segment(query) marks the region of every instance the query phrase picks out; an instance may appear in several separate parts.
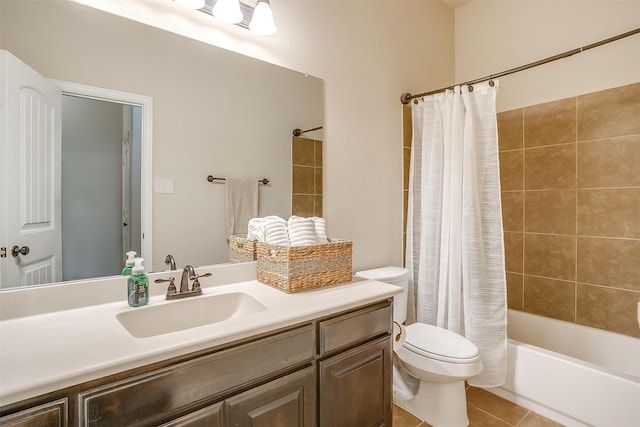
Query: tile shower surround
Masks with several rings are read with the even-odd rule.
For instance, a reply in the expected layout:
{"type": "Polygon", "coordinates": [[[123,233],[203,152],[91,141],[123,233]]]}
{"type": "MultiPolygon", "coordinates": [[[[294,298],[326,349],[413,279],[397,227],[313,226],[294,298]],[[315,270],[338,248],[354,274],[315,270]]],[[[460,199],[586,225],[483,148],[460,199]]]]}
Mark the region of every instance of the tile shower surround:
{"type": "Polygon", "coordinates": [[[508,304],[511,308],[640,338],[636,316],[637,304],[640,299],[640,83],[620,87],[504,112],[498,114],[498,124],[508,297],[508,304]]]}
{"type": "MultiPolygon", "coordinates": [[[[640,82],[629,85],[499,113],[497,117],[498,127],[508,304],[510,308],[636,337],[640,337],[637,319],[637,304],[640,299],[640,82]]],[[[411,107],[404,107],[404,164],[405,229],[406,222],[409,164],[411,140],[411,107]]]]}
{"type": "Polygon", "coordinates": [[[322,218],[322,141],[293,136],[292,141],[292,214],[305,217],[317,216],[322,218]]]}

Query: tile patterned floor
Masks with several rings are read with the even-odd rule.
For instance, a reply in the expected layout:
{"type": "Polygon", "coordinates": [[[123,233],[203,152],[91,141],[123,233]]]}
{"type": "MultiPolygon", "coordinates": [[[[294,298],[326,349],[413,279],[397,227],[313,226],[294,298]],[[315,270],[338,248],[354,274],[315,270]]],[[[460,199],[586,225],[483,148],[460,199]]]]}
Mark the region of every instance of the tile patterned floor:
{"type": "MultiPolygon", "coordinates": [[[[562,425],[480,388],[467,387],[467,409],[470,427],[562,427],[562,425]]],[[[431,427],[428,423],[424,422],[396,405],[394,405],[393,416],[393,427],[431,427]]]]}

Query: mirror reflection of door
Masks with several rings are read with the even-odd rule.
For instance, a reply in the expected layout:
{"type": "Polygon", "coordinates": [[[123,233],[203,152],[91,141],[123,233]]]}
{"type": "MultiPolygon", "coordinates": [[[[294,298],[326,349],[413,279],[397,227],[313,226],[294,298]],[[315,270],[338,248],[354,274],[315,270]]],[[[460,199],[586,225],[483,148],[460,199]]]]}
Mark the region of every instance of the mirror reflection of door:
{"type": "Polygon", "coordinates": [[[132,249],[140,255],[140,161],[141,107],[122,103],[67,95],[62,96],[62,260],[63,280],[73,280],[118,274],[122,267],[123,253],[132,249]]]}

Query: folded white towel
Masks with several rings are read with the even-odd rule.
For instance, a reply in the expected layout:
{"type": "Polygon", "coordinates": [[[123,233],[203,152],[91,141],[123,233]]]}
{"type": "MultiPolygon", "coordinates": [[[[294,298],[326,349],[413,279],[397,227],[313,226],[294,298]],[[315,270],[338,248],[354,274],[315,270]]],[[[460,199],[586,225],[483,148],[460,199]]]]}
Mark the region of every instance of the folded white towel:
{"type": "Polygon", "coordinates": [[[328,243],[328,237],[326,227],[326,223],[325,218],[315,217],[310,218],[313,220],[318,243],[323,244],[328,243]]]}
{"type": "Polygon", "coordinates": [[[251,218],[248,223],[248,228],[247,239],[254,241],[256,240],[261,242],[265,242],[264,227],[266,221],[265,218],[251,218]]]}
{"type": "Polygon", "coordinates": [[[289,239],[287,227],[287,221],[279,217],[275,216],[270,216],[263,218],[265,219],[264,228],[265,243],[274,245],[285,246],[289,246],[289,239]]]}
{"type": "Polygon", "coordinates": [[[288,221],[288,227],[290,243],[292,247],[312,245],[317,244],[317,239],[314,222],[311,218],[306,218],[295,216],[291,216],[288,221]]]}

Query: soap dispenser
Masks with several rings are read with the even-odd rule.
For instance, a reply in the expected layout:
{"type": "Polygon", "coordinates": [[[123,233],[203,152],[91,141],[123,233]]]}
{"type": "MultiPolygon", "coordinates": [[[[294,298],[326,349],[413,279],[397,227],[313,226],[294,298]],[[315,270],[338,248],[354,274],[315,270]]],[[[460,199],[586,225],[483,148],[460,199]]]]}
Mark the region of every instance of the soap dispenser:
{"type": "Polygon", "coordinates": [[[137,253],[134,251],[128,251],[130,252],[126,252],[126,257],[125,266],[122,271],[122,276],[127,276],[131,275],[132,269],[134,265],[134,260],[136,256],[137,253]]]}
{"type": "Polygon", "coordinates": [[[143,258],[134,258],[134,265],[132,269],[131,274],[128,279],[128,304],[133,307],[143,306],[148,304],[149,298],[148,276],[144,273],[143,258]]]}

